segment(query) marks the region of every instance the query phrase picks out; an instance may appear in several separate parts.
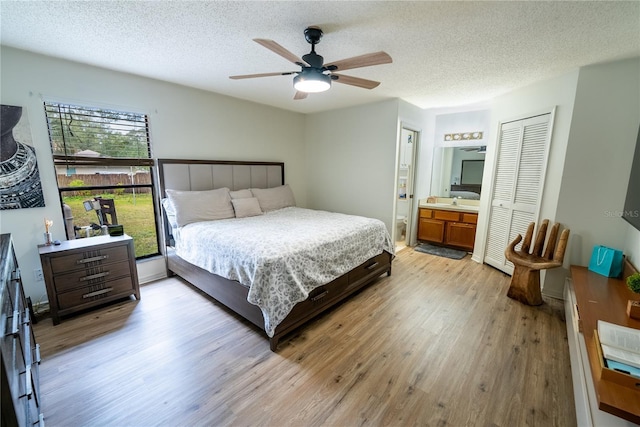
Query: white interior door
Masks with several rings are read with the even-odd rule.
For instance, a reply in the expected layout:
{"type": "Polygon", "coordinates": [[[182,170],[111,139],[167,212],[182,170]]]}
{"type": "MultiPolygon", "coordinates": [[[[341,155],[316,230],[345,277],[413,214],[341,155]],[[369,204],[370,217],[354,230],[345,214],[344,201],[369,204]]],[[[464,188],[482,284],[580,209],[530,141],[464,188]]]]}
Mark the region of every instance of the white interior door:
{"type": "Polygon", "coordinates": [[[485,262],[509,274],[513,274],[513,264],[505,259],[504,252],[508,244],[519,234],[524,235],[530,222],[536,222],[543,188],[551,129],[551,112],[537,116],[515,121],[503,123],[500,129],[498,148],[491,203],[485,255],[485,262]]]}
{"type": "Polygon", "coordinates": [[[411,245],[411,236],[414,235],[412,226],[413,222],[413,215],[415,201],[414,197],[415,177],[415,163],[417,148],[419,141],[419,132],[413,129],[409,129],[412,138],[412,142],[408,151],[408,155],[411,159],[411,163],[408,170],[407,191],[407,198],[409,202],[408,207],[407,220],[405,238],[405,245],[411,245]]]}
{"type": "Polygon", "coordinates": [[[396,204],[395,208],[396,218],[397,222],[399,217],[404,217],[406,222],[405,226],[404,239],[397,235],[398,230],[397,223],[393,231],[395,241],[404,245],[409,245],[412,234],[414,195],[415,165],[416,149],[418,142],[420,132],[409,127],[403,124],[401,128],[400,138],[398,142],[399,146],[399,158],[398,173],[396,181],[396,204]]]}

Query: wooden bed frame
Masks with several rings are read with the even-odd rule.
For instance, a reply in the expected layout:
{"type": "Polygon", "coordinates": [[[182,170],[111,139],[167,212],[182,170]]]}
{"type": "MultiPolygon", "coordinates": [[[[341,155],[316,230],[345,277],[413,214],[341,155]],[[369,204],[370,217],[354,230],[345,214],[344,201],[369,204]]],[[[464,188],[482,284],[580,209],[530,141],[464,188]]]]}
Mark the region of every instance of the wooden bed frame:
{"type": "MultiPolygon", "coordinates": [[[[284,185],[284,163],[170,159],[158,159],[160,198],[166,197],[165,190],[170,189],[186,191],[206,190],[225,187],[235,190],[250,188],[269,188],[284,185]]],[[[306,300],[296,304],[287,317],[278,325],[270,342],[271,351],[276,351],[279,340],[285,335],[309,321],[316,316],[329,309],[372,282],[385,273],[389,276],[391,272],[392,255],[385,251],[331,282],[314,289],[306,300]]],[[[172,245],[172,236],[164,211],[162,211],[164,233],[163,237],[168,273],[177,275],[255,325],[264,330],[264,320],[260,307],[247,302],[248,287],[238,282],[221,277],[189,263],[177,256],[172,245]]]]}

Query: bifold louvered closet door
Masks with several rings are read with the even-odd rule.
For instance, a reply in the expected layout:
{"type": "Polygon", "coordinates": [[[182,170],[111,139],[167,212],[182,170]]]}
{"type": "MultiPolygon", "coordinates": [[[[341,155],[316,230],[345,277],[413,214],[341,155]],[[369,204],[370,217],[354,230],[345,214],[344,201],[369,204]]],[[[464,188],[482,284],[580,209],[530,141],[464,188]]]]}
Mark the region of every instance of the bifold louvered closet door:
{"type": "Polygon", "coordinates": [[[551,113],[511,122],[502,123],[500,133],[495,175],[486,244],[485,262],[509,274],[513,274],[513,264],[505,259],[504,252],[508,244],[519,234],[524,235],[530,222],[536,221],[543,188],[548,146],[550,138],[551,113]]]}

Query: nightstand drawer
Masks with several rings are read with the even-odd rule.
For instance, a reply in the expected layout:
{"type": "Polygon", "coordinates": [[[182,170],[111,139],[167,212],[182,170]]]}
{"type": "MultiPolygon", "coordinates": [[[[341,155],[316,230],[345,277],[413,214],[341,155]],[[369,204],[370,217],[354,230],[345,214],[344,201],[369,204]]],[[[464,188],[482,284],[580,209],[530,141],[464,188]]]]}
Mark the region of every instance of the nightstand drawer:
{"type": "Polygon", "coordinates": [[[102,265],[99,264],[92,267],[86,266],[86,268],[67,274],[61,274],[54,277],[55,288],[57,292],[63,292],[69,290],[105,282],[124,277],[130,277],[131,271],[129,261],[127,260],[121,262],[102,265]]]}
{"type": "Polygon", "coordinates": [[[51,258],[51,269],[54,274],[61,273],[65,273],[73,270],[82,269],[99,266],[105,264],[121,261],[129,259],[129,253],[126,245],[104,248],[96,248],[92,249],[88,248],[84,251],[72,253],[68,255],[51,258]]]}
{"type": "Polygon", "coordinates": [[[93,304],[101,300],[105,300],[119,295],[124,296],[134,294],[134,291],[130,277],[126,277],[96,285],[74,290],[69,292],[62,293],[57,295],[59,310],[78,307],[84,304],[93,304]]]}

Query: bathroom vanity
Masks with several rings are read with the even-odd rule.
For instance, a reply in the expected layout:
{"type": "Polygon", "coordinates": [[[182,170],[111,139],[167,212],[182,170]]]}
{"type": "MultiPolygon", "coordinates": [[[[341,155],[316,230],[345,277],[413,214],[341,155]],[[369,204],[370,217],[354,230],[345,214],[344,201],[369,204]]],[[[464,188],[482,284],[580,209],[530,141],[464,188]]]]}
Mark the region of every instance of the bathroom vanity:
{"type": "Polygon", "coordinates": [[[435,203],[427,203],[425,199],[419,202],[418,240],[448,246],[473,252],[478,216],[479,201],[473,200],[455,200],[447,198],[437,198],[435,203]]]}

